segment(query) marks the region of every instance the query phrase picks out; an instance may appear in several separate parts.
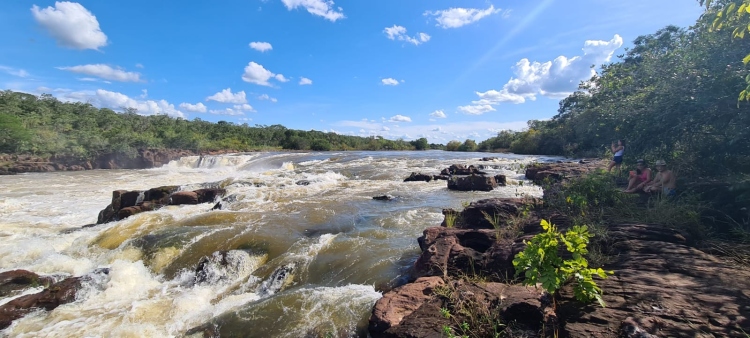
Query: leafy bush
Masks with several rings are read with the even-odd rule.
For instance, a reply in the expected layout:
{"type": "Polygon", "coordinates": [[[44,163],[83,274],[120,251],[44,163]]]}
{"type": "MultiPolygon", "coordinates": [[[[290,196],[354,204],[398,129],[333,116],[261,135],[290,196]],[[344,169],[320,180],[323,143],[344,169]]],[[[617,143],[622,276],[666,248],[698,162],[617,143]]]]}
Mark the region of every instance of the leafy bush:
{"type": "Polygon", "coordinates": [[[558,289],[568,282],[572,282],[576,299],[583,301],[597,300],[602,307],[606,306],[601,296],[601,290],[593,279],[594,275],[604,278],[613,273],[605,271],[600,268],[589,268],[585,256],[588,252],[587,246],[591,237],[586,226],[575,226],[564,233],[559,232],[556,226],[543,219],[540,224],[545,231],[533,237],[528,243],[524,251],[519,253],[513,260],[513,264],[516,269],[516,277],[524,272],[524,284],[533,285],[540,283],[547,292],[554,295],[558,289]],[[558,253],[560,243],[564,244],[567,251],[571,253],[573,259],[562,259],[558,253]]]}

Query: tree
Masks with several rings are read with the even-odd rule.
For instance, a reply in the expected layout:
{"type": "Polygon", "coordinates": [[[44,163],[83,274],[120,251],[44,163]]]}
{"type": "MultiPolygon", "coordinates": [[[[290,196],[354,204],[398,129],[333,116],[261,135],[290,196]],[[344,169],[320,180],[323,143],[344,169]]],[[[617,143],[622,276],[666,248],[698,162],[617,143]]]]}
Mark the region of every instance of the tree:
{"type": "Polygon", "coordinates": [[[429,148],[429,144],[427,139],[423,137],[413,141],[411,143],[415,148],[417,150],[425,150],[429,148]]]}

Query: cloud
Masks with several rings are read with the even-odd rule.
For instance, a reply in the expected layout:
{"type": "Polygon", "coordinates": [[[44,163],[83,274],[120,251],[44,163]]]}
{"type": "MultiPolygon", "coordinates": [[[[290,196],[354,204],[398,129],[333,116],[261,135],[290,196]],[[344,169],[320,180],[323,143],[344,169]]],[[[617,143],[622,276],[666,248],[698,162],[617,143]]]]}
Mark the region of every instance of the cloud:
{"type": "Polygon", "coordinates": [[[148,93],[147,89],[143,89],[141,95],[139,95],[139,98],[144,99],[148,97],[148,93]]]}
{"type": "Polygon", "coordinates": [[[86,65],[82,65],[69,67],[57,67],[57,69],[93,76],[108,80],[122,82],[141,82],[140,73],[125,71],[119,68],[114,68],[105,64],[90,64],[86,65]]]}
{"type": "Polygon", "coordinates": [[[289,11],[298,7],[303,7],[311,14],[322,17],[332,22],[345,18],[341,6],[334,10],[334,2],[330,0],[281,0],[289,11]]]}
{"type": "Polygon", "coordinates": [[[303,77],[301,77],[299,83],[299,85],[312,85],[312,83],[313,83],[311,79],[303,77]]]}
{"type": "Polygon", "coordinates": [[[387,38],[392,40],[405,41],[417,45],[421,44],[430,40],[431,36],[425,33],[420,33],[415,37],[411,37],[407,35],[407,30],[404,26],[395,25],[391,27],[386,27],[383,31],[387,38]]]}
{"type": "Polygon", "coordinates": [[[231,88],[227,88],[213,95],[206,98],[206,101],[214,101],[224,103],[242,104],[247,103],[246,95],[244,91],[241,91],[236,93],[232,93],[231,88]]]}
{"type": "Polygon", "coordinates": [[[89,49],[98,50],[99,48],[107,45],[107,36],[100,30],[99,23],[94,15],[79,3],[63,1],[55,2],[55,7],[49,7],[42,9],[35,5],[32,6],[31,11],[35,20],[56,40],[58,44],[67,47],[77,49],[89,49]]]}
{"type": "Polygon", "coordinates": [[[207,111],[207,107],[202,103],[198,102],[200,103],[195,104],[185,103],[180,103],[179,108],[183,109],[190,112],[204,113],[207,111]]]}
{"type": "Polygon", "coordinates": [[[459,105],[458,110],[466,114],[471,115],[480,115],[486,113],[486,112],[495,111],[495,109],[490,105],[468,105],[466,106],[460,106],[459,105]]]}
{"type": "Polygon", "coordinates": [[[435,118],[447,118],[447,117],[443,110],[437,110],[433,112],[428,115],[432,117],[435,118]]]}
{"type": "Polygon", "coordinates": [[[399,85],[399,81],[395,79],[391,78],[385,78],[381,80],[381,83],[384,85],[395,86],[399,85]]]}
{"type": "Polygon", "coordinates": [[[416,137],[426,137],[429,142],[445,143],[451,140],[463,140],[469,138],[473,139],[478,142],[485,139],[496,136],[498,130],[522,130],[528,126],[526,121],[501,122],[489,121],[466,121],[444,124],[426,124],[420,125],[410,124],[404,125],[399,128],[390,128],[383,123],[377,123],[366,119],[358,121],[339,121],[332,124],[339,129],[339,133],[353,135],[366,136],[379,135],[391,139],[396,139],[400,137],[408,139],[405,135],[419,135],[416,137]]]}
{"type": "Polygon", "coordinates": [[[272,50],[272,46],[270,43],[266,42],[251,42],[249,45],[251,48],[261,52],[272,50]]]}
{"type": "Polygon", "coordinates": [[[499,90],[491,90],[484,92],[476,92],[480,100],[471,102],[476,106],[465,106],[470,107],[493,105],[505,102],[520,104],[530,100],[535,100],[538,95],[554,98],[564,97],[575,91],[581,81],[588,80],[597,73],[591,66],[598,66],[609,61],[616,50],[622,46],[623,40],[619,35],[615,35],[610,41],[592,40],[586,40],[582,49],[583,55],[570,58],[560,56],[551,61],[543,62],[531,62],[525,58],[517,62],[513,68],[514,76],[499,90]]]}
{"type": "Polygon", "coordinates": [[[500,13],[501,9],[495,9],[493,5],[490,5],[490,7],[484,10],[472,8],[451,8],[446,10],[434,11],[427,11],[423,14],[426,16],[436,16],[437,25],[445,29],[450,28],[457,28],[477,21],[492,14],[500,13]]]}
{"type": "Polygon", "coordinates": [[[136,63],[135,66],[136,68],[140,68],[141,69],[146,68],[140,63],[136,63]]]}
{"type": "Polygon", "coordinates": [[[22,69],[17,69],[10,67],[4,66],[0,66],[0,71],[2,71],[8,74],[18,77],[24,78],[29,76],[30,74],[26,71],[22,69]]]}
{"type": "Polygon", "coordinates": [[[268,100],[275,103],[277,102],[277,99],[269,96],[270,95],[264,94],[261,95],[257,97],[259,98],[257,99],[262,100],[268,100]]]}
{"type": "Polygon", "coordinates": [[[410,117],[405,116],[401,115],[395,115],[388,120],[388,122],[410,122],[412,121],[410,117]]]}
{"type": "Polygon", "coordinates": [[[239,105],[234,105],[234,109],[240,111],[246,111],[253,112],[255,111],[253,107],[251,105],[247,104],[243,104],[239,105]]]}
{"type": "Polygon", "coordinates": [[[289,80],[290,79],[286,78],[281,74],[277,74],[273,77],[277,80],[281,82],[288,82],[289,80]]]}
{"type": "Polygon", "coordinates": [[[224,115],[233,116],[244,115],[244,112],[230,108],[224,108],[226,109],[216,110],[209,110],[210,115],[211,114],[218,115],[224,115]]]}
{"type": "MultiPolygon", "coordinates": [[[[175,108],[173,104],[171,104],[165,100],[154,101],[150,100],[141,101],[133,99],[122,93],[114,92],[98,89],[95,93],[93,97],[88,97],[88,100],[100,106],[117,110],[131,108],[136,109],[139,114],[144,115],[166,114],[175,117],[184,117],[183,113],[175,108]]],[[[78,93],[72,93],[71,97],[83,97],[78,93]]]]}
{"type": "Polygon", "coordinates": [[[246,82],[252,83],[260,85],[267,86],[271,87],[273,85],[268,81],[272,78],[277,79],[275,80],[282,82],[286,82],[290,80],[286,78],[281,74],[276,74],[266,69],[261,65],[257,63],[253,62],[249,62],[248,65],[244,69],[244,73],[242,79],[246,82]]]}

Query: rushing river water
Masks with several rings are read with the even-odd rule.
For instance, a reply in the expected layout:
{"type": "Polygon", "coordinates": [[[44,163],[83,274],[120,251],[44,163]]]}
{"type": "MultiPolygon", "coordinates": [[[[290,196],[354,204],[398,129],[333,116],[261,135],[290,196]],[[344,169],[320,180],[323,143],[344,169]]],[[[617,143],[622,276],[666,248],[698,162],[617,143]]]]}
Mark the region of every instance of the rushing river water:
{"type": "MultiPolygon", "coordinates": [[[[366,336],[367,319],[381,292],[404,282],[420,251],[416,240],[425,228],[441,224],[443,208],[461,209],[463,203],[493,197],[539,196],[542,190],[529,184],[516,184],[524,178],[517,171],[534,157],[496,154],[500,159],[488,162],[477,161],[488,154],[428,151],[402,152],[258,153],[209,157],[187,157],[160,168],[145,170],[105,170],[0,176],[0,271],[27,269],[42,275],[67,276],[92,275],[75,301],[51,311],[38,311],[16,321],[0,335],[18,337],[182,337],[188,329],[205,324],[216,327],[223,337],[366,336]],[[210,211],[212,204],[171,206],[115,222],[82,229],[75,229],[96,221],[98,212],[109,204],[113,189],[142,190],[165,185],[181,185],[183,190],[204,187],[207,183],[224,187],[232,197],[222,210],[210,211]],[[434,174],[454,163],[495,166],[487,173],[507,175],[510,184],[490,192],[457,192],[448,190],[445,182],[401,182],[412,172],[434,174]],[[224,266],[211,259],[203,271],[204,277],[196,283],[196,267],[202,257],[227,250],[224,266]],[[398,198],[382,202],[371,197],[388,194],[398,198]],[[91,274],[98,268],[110,268],[108,275],[91,274]]],[[[20,294],[0,300],[2,305],[20,294]]],[[[24,294],[41,291],[37,288],[28,290],[24,294]]]]}

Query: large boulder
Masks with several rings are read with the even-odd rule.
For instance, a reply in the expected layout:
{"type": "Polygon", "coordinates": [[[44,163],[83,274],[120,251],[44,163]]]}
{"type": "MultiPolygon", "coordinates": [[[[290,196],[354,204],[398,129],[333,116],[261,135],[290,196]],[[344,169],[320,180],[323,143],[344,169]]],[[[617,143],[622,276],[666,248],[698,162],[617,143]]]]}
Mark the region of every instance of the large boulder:
{"type": "Polygon", "coordinates": [[[132,191],[119,190],[113,191],[111,203],[100,212],[97,220],[97,224],[101,224],[119,220],[132,216],[139,213],[158,209],[166,205],[197,204],[212,202],[226,194],[226,189],[212,188],[200,189],[193,191],[181,191],[177,192],[179,186],[163,186],[143,191],[136,190],[132,191]]]}
{"type": "Polygon", "coordinates": [[[422,277],[411,283],[396,288],[385,294],[375,304],[369,324],[370,333],[376,336],[383,333],[387,330],[400,324],[404,318],[412,313],[431,299],[435,287],[445,284],[441,277],[422,277]]]}
{"type": "MultiPolygon", "coordinates": [[[[454,218],[453,227],[465,229],[493,229],[497,226],[491,222],[496,221],[501,224],[505,224],[508,219],[520,216],[525,212],[527,213],[535,208],[534,202],[529,200],[514,198],[492,198],[472,202],[460,212],[450,209],[443,210],[443,215],[454,214],[454,218]]],[[[444,220],[441,226],[448,226],[446,220],[444,220]]]]}
{"type": "Polygon", "coordinates": [[[499,241],[497,237],[497,231],[482,229],[476,230],[439,227],[432,227],[424,230],[423,235],[418,240],[422,252],[415,263],[413,273],[415,277],[432,276],[449,276],[482,275],[494,280],[512,279],[515,273],[512,261],[516,254],[524,249],[523,237],[508,241],[499,241]]]}
{"type": "Polygon", "coordinates": [[[469,175],[476,174],[483,175],[487,173],[478,170],[475,166],[471,165],[467,166],[462,164],[454,164],[447,168],[442,170],[440,175],[469,175]]]}
{"type": "Polygon", "coordinates": [[[420,173],[412,172],[409,177],[405,178],[403,182],[407,182],[420,181],[429,182],[433,180],[433,176],[420,173]]]}
{"type": "Polygon", "coordinates": [[[462,191],[490,191],[497,187],[498,187],[494,177],[481,175],[472,174],[468,176],[452,176],[448,181],[448,189],[462,191]]]}
{"type": "MultiPolygon", "coordinates": [[[[514,329],[523,332],[542,333],[542,336],[553,333],[557,323],[551,298],[548,294],[536,288],[496,283],[467,282],[459,280],[446,283],[441,279],[420,278],[415,283],[406,285],[388,292],[376,304],[370,319],[369,334],[375,338],[384,337],[444,337],[443,326],[457,327],[459,323],[470,322],[475,326],[470,328],[475,336],[491,336],[495,330],[481,331],[496,323],[482,323],[478,316],[485,316],[484,320],[512,324],[514,329]],[[444,310],[449,312],[450,318],[445,317],[444,310]],[[442,288],[439,293],[436,288],[442,288]]],[[[470,332],[453,332],[464,336],[470,332]]]]}

